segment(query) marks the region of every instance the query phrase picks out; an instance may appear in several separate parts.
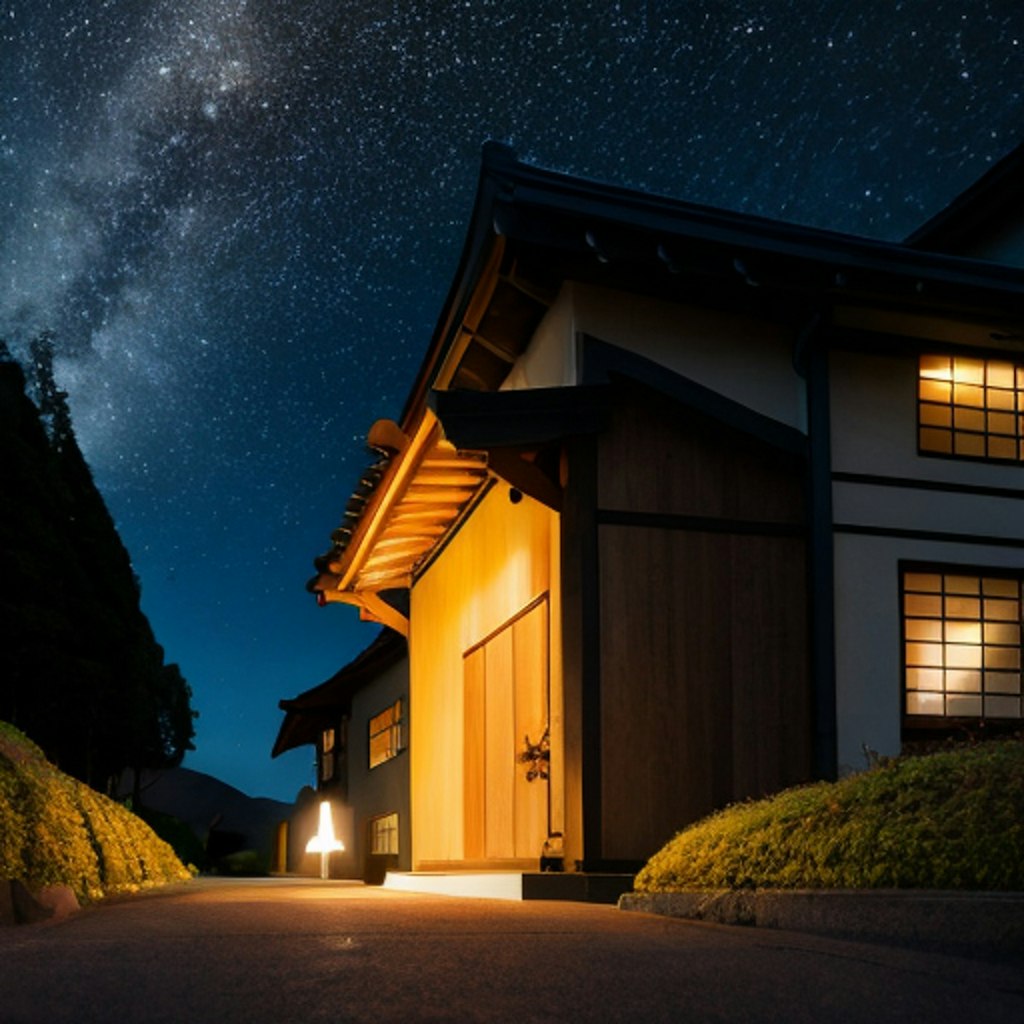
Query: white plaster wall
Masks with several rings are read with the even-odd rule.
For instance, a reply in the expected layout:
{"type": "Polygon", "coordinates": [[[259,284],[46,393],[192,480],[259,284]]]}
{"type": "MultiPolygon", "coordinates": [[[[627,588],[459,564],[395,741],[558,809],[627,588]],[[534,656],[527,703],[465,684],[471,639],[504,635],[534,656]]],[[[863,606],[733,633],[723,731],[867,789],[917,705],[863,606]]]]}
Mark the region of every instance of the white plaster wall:
{"type": "Polygon", "coordinates": [[[520,390],[530,388],[571,386],[577,379],[573,298],[573,289],[570,283],[562,288],[555,302],[543,318],[527,348],[517,361],[501,386],[501,390],[520,390]]]}
{"type": "Polygon", "coordinates": [[[1017,539],[1024,536],[1024,502],[1014,498],[935,491],[888,485],[875,485],[840,481],[833,484],[833,519],[835,523],[864,526],[880,526],[893,529],[973,534],[986,537],[1017,539]]]}
{"type": "Polygon", "coordinates": [[[837,534],[834,545],[835,559],[836,683],[839,769],[842,774],[867,768],[863,744],[883,755],[896,755],[900,751],[902,663],[900,646],[899,561],[917,561],[974,567],[1024,568],[1024,550],[990,546],[837,534]]]}
{"type": "Polygon", "coordinates": [[[1019,488],[1021,484],[1021,467],[917,455],[917,396],[918,362],[914,354],[884,355],[837,351],[830,356],[831,454],[833,472],[859,473],[985,487],[1019,488]]]}
{"type": "Polygon", "coordinates": [[[793,334],[758,319],[672,303],[568,281],[504,384],[505,389],[572,385],[581,376],[575,346],[577,333],[584,333],[642,356],[776,420],[806,431],[805,385],[792,366],[793,334]]]}
{"type": "Polygon", "coordinates": [[[888,477],[886,485],[836,480],[833,486],[833,518],[837,526],[866,526],[884,529],[960,534],[997,540],[995,544],[938,542],[933,540],[866,536],[837,532],[835,539],[835,626],[839,767],[844,772],[866,768],[863,743],[884,755],[898,754],[900,747],[902,666],[900,646],[899,564],[901,560],[981,567],[1024,567],[1024,550],[997,546],[998,538],[1019,539],[1024,533],[1024,503],[1016,499],[900,486],[915,481],[1011,489],[1021,489],[1021,467],[917,455],[917,358],[912,355],[892,356],[837,352],[831,356],[832,471],[888,477]]]}

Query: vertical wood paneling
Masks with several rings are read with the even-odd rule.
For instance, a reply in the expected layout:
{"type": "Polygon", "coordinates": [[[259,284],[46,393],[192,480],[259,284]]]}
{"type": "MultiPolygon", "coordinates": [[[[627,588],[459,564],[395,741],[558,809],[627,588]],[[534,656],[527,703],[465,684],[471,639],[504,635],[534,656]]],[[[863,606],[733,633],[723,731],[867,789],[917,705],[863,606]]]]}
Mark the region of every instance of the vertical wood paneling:
{"type": "MultiPolygon", "coordinates": [[[[499,483],[490,491],[434,563],[414,585],[411,596],[410,665],[410,742],[413,844],[413,864],[458,862],[470,857],[465,834],[466,812],[465,691],[463,655],[516,616],[520,611],[557,584],[558,565],[552,566],[551,536],[557,529],[558,515],[528,497],[515,504],[509,501],[508,488],[499,483]]],[[[552,621],[551,630],[561,628],[552,621]]]]}
{"type": "Polygon", "coordinates": [[[809,694],[802,544],[799,540],[615,527],[602,527],[602,705],[604,857],[611,859],[644,859],[679,829],[729,802],[766,794],[810,777],[809,694]],[[630,585],[641,576],[652,585],[642,588],[630,585]]]}
{"type": "MultiPolygon", "coordinates": [[[[548,604],[545,600],[515,621],[511,628],[513,642],[515,675],[515,718],[514,739],[516,752],[523,751],[526,737],[534,744],[539,743],[548,723],[548,604]]],[[[530,781],[526,779],[527,765],[515,763],[514,856],[521,858],[539,857],[542,845],[548,834],[548,782],[540,778],[530,781]]]]}
{"type": "Polygon", "coordinates": [[[792,458],[785,458],[746,435],[719,422],[684,409],[664,395],[640,387],[622,389],[622,401],[616,406],[612,428],[600,438],[599,508],[791,523],[801,522],[804,517],[802,477],[792,458]]]}
{"type": "Polygon", "coordinates": [[[800,532],[781,533],[760,524],[800,524],[804,519],[803,466],[797,459],[643,389],[626,387],[621,390],[611,427],[599,441],[599,494],[602,508],[625,514],[599,527],[601,787],[601,855],[606,860],[643,860],[685,825],[730,802],[775,791],[811,777],[811,743],[806,541],[800,532]],[[676,529],[630,519],[631,513],[681,517],[676,529]],[[717,529],[696,529],[704,521],[723,524],[717,529]]]}
{"type": "Polygon", "coordinates": [[[483,648],[477,648],[466,656],[464,663],[465,682],[464,691],[464,802],[465,856],[469,859],[482,859],[484,854],[485,791],[484,734],[483,725],[485,714],[485,658],[483,648]]]}
{"type": "Polygon", "coordinates": [[[487,643],[484,649],[486,670],[484,730],[485,754],[485,857],[491,860],[514,857],[515,766],[516,742],[513,727],[516,720],[514,667],[512,635],[510,630],[504,630],[487,643]]]}

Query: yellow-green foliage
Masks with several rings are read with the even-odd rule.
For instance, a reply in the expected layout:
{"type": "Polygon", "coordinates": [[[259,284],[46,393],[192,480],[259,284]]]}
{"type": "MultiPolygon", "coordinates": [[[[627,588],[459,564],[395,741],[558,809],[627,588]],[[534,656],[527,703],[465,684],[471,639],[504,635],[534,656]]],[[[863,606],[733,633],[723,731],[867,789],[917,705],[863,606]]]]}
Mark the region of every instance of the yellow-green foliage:
{"type": "Polygon", "coordinates": [[[119,892],[129,891],[191,877],[168,844],[159,839],[145,823],[122,806],[54,768],[31,741],[6,723],[0,723],[0,878],[23,880],[30,889],[50,884],[67,884],[82,902],[119,892]]]}
{"type": "Polygon", "coordinates": [[[653,857],[636,878],[635,889],[648,892],[757,888],[913,888],[1024,891],[1024,742],[1005,741],[924,756],[898,759],[834,783],[820,783],[789,790],[769,799],[735,805],[682,831],[653,857]]]}

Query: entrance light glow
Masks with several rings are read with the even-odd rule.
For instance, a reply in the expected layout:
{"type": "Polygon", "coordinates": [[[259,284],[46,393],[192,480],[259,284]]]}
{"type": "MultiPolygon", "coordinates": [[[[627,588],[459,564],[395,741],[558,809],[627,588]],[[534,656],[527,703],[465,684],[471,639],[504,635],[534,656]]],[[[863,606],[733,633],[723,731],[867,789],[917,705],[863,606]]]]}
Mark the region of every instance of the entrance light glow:
{"type": "Polygon", "coordinates": [[[320,878],[328,879],[328,865],[330,853],[344,850],[344,843],[335,837],[333,829],[330,801],[322,801],[320,805],[318,832],[308,842],[306,846],[306,853],[319,853],[321,861],[320,878]]]}

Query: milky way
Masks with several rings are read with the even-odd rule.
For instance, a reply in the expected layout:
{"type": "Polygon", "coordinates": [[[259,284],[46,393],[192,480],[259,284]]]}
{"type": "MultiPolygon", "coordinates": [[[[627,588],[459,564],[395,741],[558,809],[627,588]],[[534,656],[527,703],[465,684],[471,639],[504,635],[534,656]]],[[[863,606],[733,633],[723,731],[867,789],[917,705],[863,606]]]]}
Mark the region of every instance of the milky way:
{"type": "Polygon", "coordinates": [[[484,140],[498,138],[538,164],[732,209],[890,239],[904,236],[1020,140],[1024,11],[1020,2],[763,2],[613,3],[194,0],[159,3],[25,1],[0,7],[0,332],[18,353],[42,328],[57,332],[59,381],[70,395],[76,431],[142,578],[144,606],[170,659],[181,663],[201,713],[197,752],[188,761],[249,790],[290,797],[307,778],[308,751],[279,769],[266,759],[279,719],[275,701],[316,683],[356,653],[374,634],[337,608],[318,612],[301,587],[363,465],[362,438],[375,417],[397,415],[455,268],[484,140]]]}

